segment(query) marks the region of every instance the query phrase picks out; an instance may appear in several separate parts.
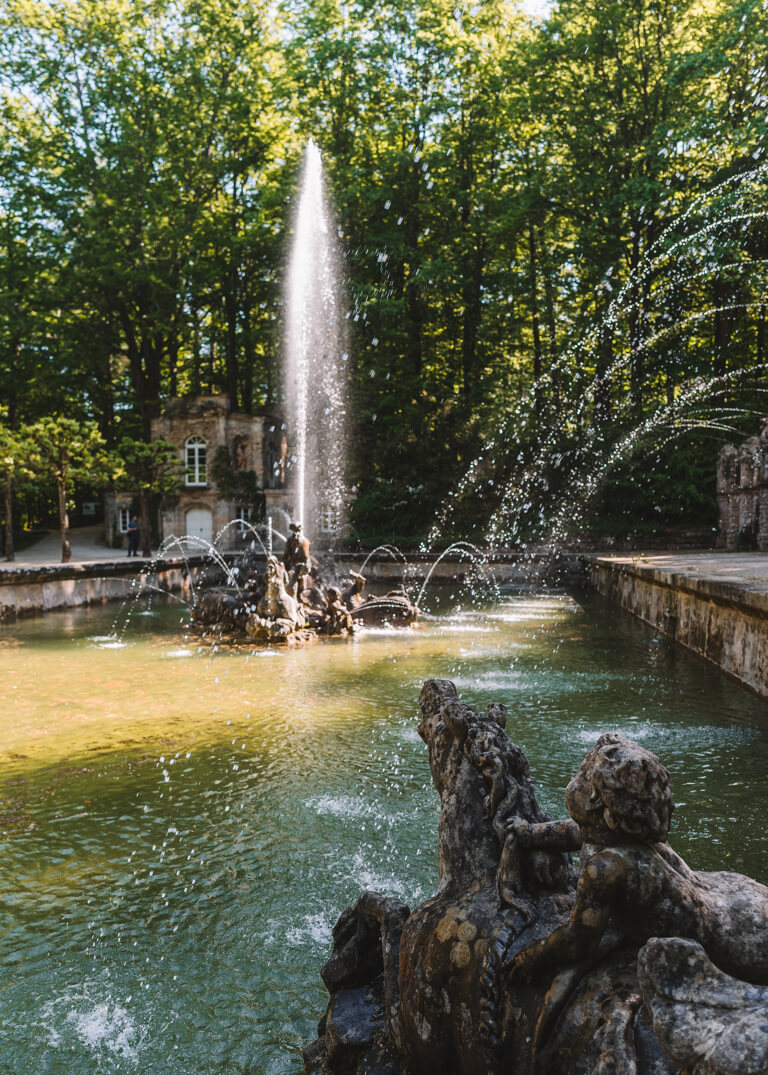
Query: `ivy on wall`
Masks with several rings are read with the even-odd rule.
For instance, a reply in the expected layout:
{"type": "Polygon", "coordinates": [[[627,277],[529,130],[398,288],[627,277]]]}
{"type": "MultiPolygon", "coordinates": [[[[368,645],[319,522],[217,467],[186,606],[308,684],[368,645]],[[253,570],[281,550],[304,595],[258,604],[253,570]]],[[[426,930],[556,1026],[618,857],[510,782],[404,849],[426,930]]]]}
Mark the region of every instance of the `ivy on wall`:
{"type": "Polygon", "coordinates": [[[252,509],[255,518],[263,518],[265,509],[264,494],[255,471],[251,469],[237,469],[234,465],[228,448],[221,444],[215,451],[211,465],[210,473],[221,497],[252,509]]]}

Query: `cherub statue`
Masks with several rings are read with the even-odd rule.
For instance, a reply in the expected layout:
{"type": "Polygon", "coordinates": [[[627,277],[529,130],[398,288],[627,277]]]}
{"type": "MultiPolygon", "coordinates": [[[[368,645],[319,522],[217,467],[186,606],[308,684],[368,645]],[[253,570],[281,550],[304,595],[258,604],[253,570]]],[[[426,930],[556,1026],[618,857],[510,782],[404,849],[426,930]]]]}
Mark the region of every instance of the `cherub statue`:
{"type": "Polygon", "coordinates": [[[348,610],[342,601],[340,591],[334,587],[327,587],[327,607],[322,628],[323,632],[330,635],[338,635],[344,633],[351,633],[354,629],[354,624],[348,610]]]}
{"type": "Polygon", "coordinates": [[[739,874],[694,872],[666,841],[674,807],[667,770],[655,755],[615,732],[601,736],[566,789],[566,804],[572,820],[534,824],[512,817],[507,823],[507,857],[521,860],[529,848],[582,850],[576,900],[568,922],[512,957],[505,965],[506,972],[531,979],[593,955],[610,922],[628,940],[641,945],[653,937],[682,937],[698,941],[712,961],[724,972],[754,983],[768,983],[768,888],[739,874]]]}
{"type": "Polygon", "coordinates": [[[352,583],[342,592],[342,600],[349,611],[363,603],[364,599],[363,592],[366,582],[365,577],[361,574],[351,570],[352,583]]]}

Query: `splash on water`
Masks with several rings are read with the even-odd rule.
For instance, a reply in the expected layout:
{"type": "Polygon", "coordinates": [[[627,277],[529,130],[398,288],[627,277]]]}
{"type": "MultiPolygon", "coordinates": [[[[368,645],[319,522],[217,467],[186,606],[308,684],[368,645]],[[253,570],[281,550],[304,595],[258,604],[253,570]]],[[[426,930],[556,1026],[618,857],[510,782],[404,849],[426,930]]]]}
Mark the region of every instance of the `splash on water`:
{"type": "Polygon", "coordinates": [[[352,818],[374,815],[379,812],[379,804],[370,803],[365,800],[348,796],[322,796],[316,799],[310,800],[307,805],[316,811],[318,815],[327,815],[352,818]]]}
{"type": "Polygon", "coordinates": [[[118,649],[125,648],[127,643],[113,633],[105,636],[92,636],[87,640],[97,647],[103,649],[118,649]]]}
{"type": "Polygon", "coordinates": [[[135,1065],[139,1060],[144,1033],[130,1012],[125,1003],[110,998],[94,999],[89,988],[69,990],[63,995],[42,1006],[40,1024],[44,1028],[49,1046],[55,1049],[65,1049],[72,1037],[92,1055],[95,1064],[105,1063],[109,1064],[118,1058],[135,1065]]]}
{"type": "Polygon", "coordinates": [[[302,947],[308,944],[315,946],[328,946],[332,937],[332,931],[336,918],[335,913],[329,910],[327,914],[311,914],[305,915],[300,925],[291,926],[286,930],[285,939],[288,945],[292,947],[302,947]]]}

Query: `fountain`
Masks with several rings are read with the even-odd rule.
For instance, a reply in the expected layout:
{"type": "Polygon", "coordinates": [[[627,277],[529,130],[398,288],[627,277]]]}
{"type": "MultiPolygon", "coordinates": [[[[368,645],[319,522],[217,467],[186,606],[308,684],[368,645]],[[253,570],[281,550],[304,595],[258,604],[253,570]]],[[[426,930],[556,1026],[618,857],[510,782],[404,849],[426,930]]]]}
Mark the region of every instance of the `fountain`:
{"type": "MultiPolygon", "coordinates": [[[[285,287],[284,385],[289,425],[295,444],[288,470],[294,493],[296,521],[291,523],[282,558],[272,555],[272,522],[270,517],[267,548],[252,528],[265,556],[266,571],[253,571],[235,593],[222,589],[205,590],[192,608],[192,621],[205,630],[212,628],[232,639],[279,643],[307,641],[319,635],[347,635],[357,626],[409,626],[417,619],[418,610],[403,590],[362,598],[365,580],[359,572],[341,580],[335,577],[332,561],[322,564],[309,552],[311,536],[333,536],[343,528],[348,496],[345,486],[348,356],[344,341],[340,260],[335,241],[336,228],[328,202],[319,147],[310,139],[305,150],[285,287]]],[[[232,582],[231,570],[225,567],[228,583],[232,582]]]]}
{"type": "MultiPolygon", "coordinates": [[[[205,588],[191,608],[192,623],[205,631],[214,630],[218,638],[263,643],[296,643],[309,641],[321,635],[330,636],[350,635],[359,626],[411,626],[418,618],[418,606],[413,604],[403,588],[382,596],[363,596],[366,578],[358,571],[342,582],[331,575],[332,563],[324,568],[310,553],[310,541],[303,534],[301,523],[292,523],[281,559],[266,550],[266,573],[257,570],[245,578],[242,586],[237,584],[236,593],[220,588],[205,588]]],[[[230,581],[234,578],[230,569],[228,575],[230,581]]]]}
{"type": "Polygon", "coordinates": [[[290,462],[291,477],[296,499],[295,516],[312,538],[319,531],[333,533],[342,527],[347,505],[345,483],[348,356],[344,341],[340,260],[335,241],[336,228],[326,195],[321,156],[317,146],[311,139],[306,146],[285,289],[285,342],[284,385],[289,425],[295,443],[290,462]]]}
{"type": "MultiPolygon", "coordinates": [[[[139,585],[118,632],[113,611],[90,609],[0,628],[12,714],[0,754],[0,908],[3,1056],[10,1070],[66,1070],[74,1074],[144,1068],[160,1075],[199,1070],[262,1070],[295,1075],[325,1002],[317,980],[341,906],[353,905],[335,930],[335,953],[325,974],[334,996],[315,1057],[334,1050],[345,1009],[381,1001],[372,1034],[392,1055],[391,1027],[419,1062],[449,1071],[454,1042],[467,1053],[444,1008],[453,1001],[479,1031],[468,1064],[482,1065],[515,1036],[543,1057],[534,1024],[542,1015],[560,1018],[554,1052],[580,1020],[570,997],[575,977],[562,970],[545,1002],[542,983],[515,978],[515,946],[562,925],[574,903],[574,871],[561,852],[514,847],[490,820],[509,821],[513,790],[526,819],[544,827],[577,761],[608,725],[652,747],[684,775],[675,846],[699,866],[764,875],[766,738],[764,704],[639,624],[565,595],[486,591],[484,604],[449,590],[417,631],[349,631],[348,619],[363,621],[365,567],[345,582],[323,577],[325,608],[313,605],[318,578],[299,539],[285,560],[272,546],[291,537],[249,526],[256,560],[270,564],[271,582],[204,546],[226,584],[217,588],[190,578],[197,607],[221,599],[205,643],[186,627],[186,610],[157,599],[139,615],[139,585]],[[417,683],[448,677],[489,714],[476,723],[467,706],[448,704],[450,733],[438,728],[439,691],[424,723],[436,780],[444,780],[434,751],[440,745],[475,790],[459,832],[437,827],[427,761],[411,719],[417,683]],[[428,967],[443,992],[399,1009],[393,945],[403,924],[408,974],[422,984],[428,967]],[[276,636],[316,637],[315,614],[346,641],[313,647],[267,644],[276,636]],[[506,724],[525,747],[538,782],[534,796],[523,752],[501,738],[501,690],[513,700],[506,724]],[[438,900],[425,902],[434,888],[433,861],[424,849],[439,836],[443,872],[438,900]],[[462,888],[467,860],[483,882],[474,893],[462,888]],[[436,966],[419,956],[435,937],[436,966]],[[455,983],[472,991],[465,1008],[455,983]]],[[[701,951],[675,947],[609,951],[609,934],[599,941],[600,966],[587,953],[577,1005],[605,987],[605,1019],[587,1045],[611,1060],[634,1011],[640,1045],[656,1051],[680,999],[664,985],[674,961],[685,960],[722,985],[701,951]]],[[[312,537],[345,503],[332,478],[312,492],[312,438],[336,428],[343,406],[309,417],[317,391],[311,357],[334,349],[316,341],[341,324],[333,299],[321,329],[296,321],[296,412],[307,419],[293,468],[302,474],[298,515],[312,537]]],[[[499,542],[516,536],[508,525],[518,501],[510,497],[500,515],[499,542]]],[[[410,602],[422,612],[427,592],[418,583],[410,602]]],[[[483,561],[468,542],[461,554],[483,561]]]]}
{"type": "Polygon", "coordinates": [[[493,549],[543,550],[566,546],[584,527],[586,517],[607,477],[642,447],[652,446],[658,453],[682,438],[751,432],[761,405],[767,364],[759,358],[753,364],[739,362],[729,369],[686,369],[686,340],[715,318],[750,313],[763,318],[765,259],[754,256],[754,236],[764,224],[768,168],[764,164],[730,177],[697,198],[666,227],[622,286],[616,289],[610,269],[600,287],[608,302],[606,313],[570,342],[511,410],[497,435],[489,437],[440,511],[422,548],[433,549],[450,528],[460,504],[480,501],[489,508],[468,537],[493,549]],[[632,383],[638,369],[653,370],[657,381],[666,382],[658,400],[641,415],[631,394],[611,394],[612,386],[632,383]],[[717,290],[712,284],[724,269],[731,274],[734,294],[758,296],[751,303],[736,298],[726,305],[701,307],[700,296],[717,290]],[[607,337],[613,341],[613,357],[606,369],[599,369],[600,346],[607,337]],[[610,416],[600,416],[608,398],[613,398],[610,416]]]}

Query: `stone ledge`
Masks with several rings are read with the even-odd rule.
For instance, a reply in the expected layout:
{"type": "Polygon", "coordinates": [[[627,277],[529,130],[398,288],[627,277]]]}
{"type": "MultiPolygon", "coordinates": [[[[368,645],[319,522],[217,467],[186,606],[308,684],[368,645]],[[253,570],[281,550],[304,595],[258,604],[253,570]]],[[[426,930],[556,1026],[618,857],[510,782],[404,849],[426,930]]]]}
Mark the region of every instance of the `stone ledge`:
{"type": "Polygon", "coordinates": [[[725,564],[713,563],[709,569],[705,558],[695,568],[669,563],[662,566],[657,563],[592,555],[585,558],[595,590],[653,626],[658,631],[707,659],[762,697],[768,697],[768,579],[750,572],[751,565],[762,570],[768,561],[765,557],[734,559],[727,563],[729,575],[725,577],[715,569],[725,564]]]}
{"type": "Polygon", "coordinates": [[[95,561],[6,567],[0,570],[0,621],[22,616],[39,614],[51,610],[106,603],[111,600],[121,600],[135,593],[137,580],[146,575],[156,577],[169,592],[184,593],[190,586],[190,580],[207,562],[205,557],[196,556],[188,559],[180,558],[156,560],[130,559],[123,561],[95,561]]]}
{"type": "Polygon", "coordinates": [[[654,583],[659,586],[683,592],[733,608],[741,608],[752,614],[768,618],[768,578],[742,576],[738,579],[721,577],[714,574],[698,574],[691,571],[666,569],[636,560],[630,561],[587,553],[584,558],[589,568],[596,566],[606,567],[613,572],[629,575],[654,583]]]}

